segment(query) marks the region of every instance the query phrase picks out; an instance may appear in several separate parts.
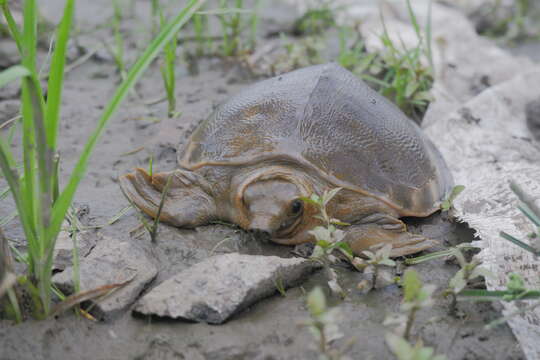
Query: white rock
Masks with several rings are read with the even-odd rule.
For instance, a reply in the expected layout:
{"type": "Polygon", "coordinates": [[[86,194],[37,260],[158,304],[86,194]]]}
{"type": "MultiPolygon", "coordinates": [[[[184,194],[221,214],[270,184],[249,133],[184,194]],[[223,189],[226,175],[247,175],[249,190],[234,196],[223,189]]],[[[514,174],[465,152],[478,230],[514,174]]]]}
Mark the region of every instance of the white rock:
{"type": "MultiPolygon", "coordinates": [[[[497,277],[485,280],[489,290],[503,289],[509,272],[516,272],[522,274],[529,288],[540,288],[540,261],[527,252],[500,237],[499,232],[504,231],[527,242],[527,235],[534,230],[533,226],[517,208],[517,197],[510,190],[509,181],[513,180],[540,205],[540,143],[535,140],[526,125],[526,105],[540,98],[540,70],[520,74],[511,80],[490,88],[468,102],[457,111],[446,116],[431,120],[426,132],[442,152],[454,175],[456,183],[466,185],[465,189],[454,203],[458,218],[468,223],[480,239],[476,244],[483,249],[479,255],[484,265],[497,277]]],[[[513,317],[509,322],[528,359],[540,359],[540,308],[520,316],[513,317]]],[[[515,304],[503,302],[504,315],[516,310],[515,304]]]]}

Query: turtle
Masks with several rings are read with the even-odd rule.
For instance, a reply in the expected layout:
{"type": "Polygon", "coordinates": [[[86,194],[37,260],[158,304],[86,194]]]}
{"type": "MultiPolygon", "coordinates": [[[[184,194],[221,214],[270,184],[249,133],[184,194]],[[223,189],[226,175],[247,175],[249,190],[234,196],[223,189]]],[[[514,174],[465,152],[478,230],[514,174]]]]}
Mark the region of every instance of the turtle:
{"type": "Polygon", "coordinates": [[[236,224],[280,244],[298,245],[315,241],[310,231],[321,222],[316,216],[319,209],[304,198],[335,188],[342,188],[327,205],[328,215],[350,225],[343,228],[345,239],[355,254],[387,244],[392,244],[391,256],[396,257],[415,253],[431,247],[436,243],[432,240],[409,232],[401,217],[426,217],[436,212],[452,188],[452,176],[441,154],[415,123],[393,104],[349,71],[333,62],[303,68],[250,85],[216,107],[212,114],[199,124],[183,147],[178,150],[178,168],[173,171],[149,174],[141,168],[120,177],[119,182],[125,196],[145,213],[162,221],[178,227],[194,228],[217,220],[236,224]],[[164,189],[168,182],[162,208],[158,211],[164,189]]]}

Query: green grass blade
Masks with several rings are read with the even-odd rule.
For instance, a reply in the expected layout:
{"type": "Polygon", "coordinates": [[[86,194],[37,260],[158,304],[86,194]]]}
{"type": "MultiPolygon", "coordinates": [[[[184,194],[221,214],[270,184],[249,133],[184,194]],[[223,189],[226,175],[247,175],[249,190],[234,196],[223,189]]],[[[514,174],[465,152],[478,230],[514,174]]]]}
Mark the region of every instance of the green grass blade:
{"type": "Polygon", "coordinates": [[[533,199],[523,191],[519,185],[513,181],[510,181],[510,188],[524,205],[526,205],[526,208],[520,210],[536,224],[536,226],[540,226],[540,209],[535,203],[533,199]]]}
{"type": "Polygon", "coordinates": [[[426,22],[426,26],[425,30],[426,38],[425,43],[426,41],[426,55],[430,64],[431,69],[434,73],[435,69],[435,68],[433,60],[432,43],[432,5],[433,1],[429,0],[428,7],[428,13],[426,22]]]}
{"type": "Polygon", "coordinates": [[[478,247],[468,244],[460,244],[455,247],[448,249],[416,257],[410,258],[405,259],[405,264],[410,265],[418,264],[427,261],[433,260],[439,258],[450,256],[453,254],[456,249],[465,250],[478,249],[478,247]]]}
{"type": "Polygon", "coordinates": [[[24,53],[22,52],[22,36],[18,27],[9,9],[8,5],[7,0],[0,0],[0,5],[10,32],[12,37],[15,42],[20,54],[24,53]]]}
{"type": "MultiPolygon", "coordinates": [[[[34,137],[33,108],[28,86],[29,81],[23,81],[21,98],[22,102],[21,113],[23,117],[22,124],[23,124],[22,137],[24,175],[22,181],[20,191],[20,196],[22,205],[19,207],[20,215],[20,219],[24,218],[27,225],[24,229],[27,238],[30,256],[30,272],[37,276],[36,269],[36,264],[42,253],[43,249],[37,238],[36,207],[36,202],[39,201],[39,197],[36,193],[35,182],[35,148],[34,137]]],[[[37,12],[35,0],[25,0],[23,13],[24,19],[23,30],[21,42],[22,48],[22,64],[30,71],[30,75],[35,74],[36,54],[36,46],[37,12]]]]}
{"type": "Polygon", "coordinates": [[[509,234],[503,231],[499,232],[500,236],[525,250],[534,254],[535,255],[540,255],[540,251],[516,238],[509,234]]]}
{"type": "MultiPolygon", "coordinates": [[[[4,140],[0,138],[0,167],[5,178],[8,183],[10,189],[18,211],[20,219],[22,225],[29,244],[34,244],[35,242],[36,235],[34,231],[33,224],[27,215],[28,214],[25,210],[24,206],[24,201],[21,195],[21,185],[18,174],[15,170],[15,161],[13,155],[4,140]]],[[[35,247],[29,246],[28,250],[31,256],[37,256],[38,254],[35,247]]]]}
{"type": "MultiPolygon", "coordinates": [[[[516,295],[511,292],[506,290],[493,290],[471,289],[465,289],[458,294],[458,300],[477,301],[486,301],[503,300],[504,295],[516,295]]],[[[531,290],[526,292],[523,296],[519,298],[521,300],[536,299],[540,298],[540,291],[536,290],[531,290]]]]}
{"type": "Polygon", "coordinates": [[[535,213],[526,203],[522,203],[518,205],[518,207],[523,214],[532,222],[538,227],[540,227],[540,219],[539,215],[535,214],[535,213]]]}
{"type": "Polygon", "coordinates": [[[64,71],[65,65],[67,44],[69,39],[70,31],[73,17],[75,0],[67,0],[64,11],[63,17],[57,31],[57,35],[55,45],[55,49],[52,57],[48,82],[48,88],[46,110],[45,117],[47,132],[47,138],[49,146],[55,150],[60,115],[61,99],[63,87],[64,71]]]}
{"type": "Polygon", "coordinates": [[[26,68],[23,66],[19,65],[15,65],[1,72],[0,73],[0,88],[13,81],[26,76],[30,75],[30,71],[26,68]]]}
{"type": "Polygon", "coordinates": [[[128,93],[150,64],[157,56],[162,49],[191,17],[204,2],[204,0],[190,0],[181,12],[170,22],[165,26],[147,48],[131,69],[124,80],[116,91],[113,97],[105,109],[96,128],[89,138],[66,186],[59,197],[54,206],[51,225],[48,231],[50,236],[57,234],[59,232],[62,222],[74,196],[76,190],[81,180],[85,173],[87,164],[90,156],[106,124],[115,113],[122,102],[128,93]]]}

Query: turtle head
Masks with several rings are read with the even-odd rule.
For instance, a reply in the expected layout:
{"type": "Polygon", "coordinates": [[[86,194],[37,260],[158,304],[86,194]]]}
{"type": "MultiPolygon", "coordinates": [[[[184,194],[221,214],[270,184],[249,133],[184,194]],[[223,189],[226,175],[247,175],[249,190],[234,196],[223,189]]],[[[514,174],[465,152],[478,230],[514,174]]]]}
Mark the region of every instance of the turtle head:
{"type": "Polygon", "coordinates": [[[243,201],[247,211],[249,220],[249,224],[248,229],[255,232],[264,234],[273,239],[286,239],[293,236],[303,221],[304,213],[304,203],[300,198],[302,195],[302,189],[296,183],[286,180],[277,178],[275,179],[259,180],[250,184],[245,188],[243,196],[243,201]]]}

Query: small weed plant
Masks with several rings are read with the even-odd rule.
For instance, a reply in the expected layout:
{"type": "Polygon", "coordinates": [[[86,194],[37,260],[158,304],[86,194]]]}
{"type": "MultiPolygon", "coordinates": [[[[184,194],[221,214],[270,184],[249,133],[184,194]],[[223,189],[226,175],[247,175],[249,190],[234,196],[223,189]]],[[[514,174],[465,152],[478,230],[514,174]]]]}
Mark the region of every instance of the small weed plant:
{"type": "Polygon", "coordinates": [[[336,219],[329,217],[326,208],[329,203],[342,188],[336,188],[329,191],[325,191],[321,197],[313,193],[310,198],[301,198],[304,202],[312,204],[318,208],[319,214],[314,217],[321,221],[323,225],[315,227],[310,233],[316,239],[316,244],[311,258],[322,264],[328,277],[328,284],[332,291],[340,296],[345,297],[345,293],[339,284],[337,272],[330,266],[338,261],[338,258],[333,254],[335,250],[339,250],[343,254],[352,259],[353,255],[349,245],[343,241],[345,234],[343,230],[336,228],[336,224],[344,226],[349,225],[336,219]]]}
{"type": "Polygon", "coordinates": [[[390,36],[384,19],[381,14],[381,21],[383,25],[383,33],[380,37],[384,50],[376,59],[381,70],[377,75],[363,77],[369,82],[374,82],[374,85],[378,85],[382,94],[391,100],[408,115],[418,119],[425,111],[432,98],[429,92],[432,86],[434,78],[434,73],[431,49],[431,1],[429,5],[428,16],[424,31],[420,27],[412,8],[410,0],[406,0],[410,20],[416,34],[418,42],[414,48],[408,49],[404,44],[398,45],[390,36]]]}
{"type": "Polygon", "coordinates": [[[465,186],[461,185],[457,185],[452,188],[452,189],[447,199],[443,200],[441,204],[441,209],[443,212],[448,211],[453,208],[453,204],[455,200],[461,193],[465,188],[465,186]]]}
{"type": "MultiPolygon", "coordinates": [[[[321,221],[322,225],[316,227],[309,232],[316,240],[315,247],[311,256],[312,259],[322,264],[328,277],[328,284],[333,293],[345,297],[345,292],[339,284],[338,274],[332,266],[341,260],[337,255],[338,254],[346,260],[357,270],[364,273],[368,278],[363,282],[359,284],[359,288],[364,291],[368,291],[375,287],[378,281],[381,267],[392,267],[397,264],[390,257],[392,246],[389,244],[372,251],[363,251],[364,259],[354,256],[353,252],[348,243],[344,240],[345,232],[336,226],[348,226],[349,224],[329,216],[327,212],[327,206],[333,198],[337,195],[341,188],[335,188],[333,189],[324,191],[323,195],[312,194],[309,198],[301,198],[305,202],[313,205],[319,210],[319,214],[313,217],[321,221]]],[[[394,282],[393,279],[384,279],[386,284],[394,282]]]]}
{"type": "Polygon", "coordinates": [[[404,294],[402,303],[400,307],[400,313],[388,318],[384,324],[397,326],[396,328],[396,332],[403,336],[405,340],[410,340],[412,330],[416,317],[417,312],[423,309],[431,307],[434,303],[433,294],[435,290],[435,286],[430,284],[423,284],[417,272],[412,269],[407,269],[404,274],[402,281],[403,290],[404,294]]]}
{"type": "Polygon", "coordinates": [[[400,307],[400,313],[389,316],[385,319],[384,324],[394,327],[394,331],[386,334],[386,342],[390,349],[398,359],[423,360],[442,360],[446,358],[441,355],[435,355],[433,348],[428,347],[424,347],[422,341],[418,340],[414,346],[410,344],[411,333],[416,317],[418,311],[431,307],[434,303],[433,294],[436,286],[423,284],[417,272],[412,269],[407,269],[402,280],[404,295],[402,303],[400,307]]]}
{"type": "Polygon", "coordinates": [[[307,305],[311,318],[305,325],[309,330],[316,340],[319,354],[321,360],[337,360],[341,358],[341,352],[331,347],[331,343],[335,340],[343,336],[339,330],[338,324],[339,310],[336,308],[328,308],[326,298],[323,291],[320,287],[316,287],[307,295],[307,305]]]}

